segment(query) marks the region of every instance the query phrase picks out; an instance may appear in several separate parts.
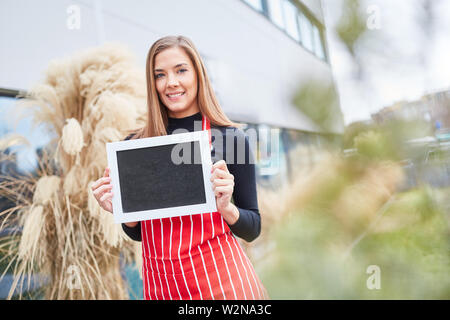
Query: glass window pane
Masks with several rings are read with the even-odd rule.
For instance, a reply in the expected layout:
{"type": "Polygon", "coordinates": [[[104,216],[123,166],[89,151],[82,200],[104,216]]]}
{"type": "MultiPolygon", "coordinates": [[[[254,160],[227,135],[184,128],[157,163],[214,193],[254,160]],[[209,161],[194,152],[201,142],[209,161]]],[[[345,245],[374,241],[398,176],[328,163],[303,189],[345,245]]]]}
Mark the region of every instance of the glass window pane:
{"type": "Polygon", "coordinates": [[[294,5],[289,1],[283,1],[284,16],[285,18],[286,26],[286,30],[288,34],[298,41],[300,40],[299,35],[299,33],[297,21],[297,14],[298,10],[296,6],[294,5]]]}
{"type": "Polygon", "coordinates": [[[313,52],[313,46],[312,29],[312,25],[308,18],[305,16],[300,12],[298,15],[299,24],[300,28],[301,41],[304,47],[309,50],[313,52]]]}
{"type": "Polygon", "coordinates": [[[282,6],[281,8],[282,3],[281,0],[268,0],[267,2],[268,6],[269,16],[272,21],[278,26],[283,29],[285,28],[283,13],[282,6]]]}
{"type": "Polygon", "coordinates": [[[320,59],[324,59],[325,58],[323,46],[321,36],[320,38],[320,33],[318,28],[314,24],[313,28],[314,44],[314,50],[316,54],[320,59]]]}
{"type": "MultiPolygon", "coordinates": [[[[10,147],[8,152],[16,152],[16,163],[12,164],[15,170],[22,172],[22,173],[34,171],[38,165],[37,160],[39,155],[40,149],[47,145],[52,138],[42,124],[33,128],[31,116],[26,116],[18,121],[15,127],[15,123],[19,118],[15,108],[16,98],[0,97],[0,136],[2,137],[14,133],[24,136],[30,144],[29,146],[23,145],[10,147]]],[[[2,169],[1,163],[0,165],[0,169],[2,169]]]]}
{"type": "Polygon", "coordinates": [[[263,11],[262,4],[262,0],[244,0],[244,1],[255,9],[261,12],[263,11]]]}

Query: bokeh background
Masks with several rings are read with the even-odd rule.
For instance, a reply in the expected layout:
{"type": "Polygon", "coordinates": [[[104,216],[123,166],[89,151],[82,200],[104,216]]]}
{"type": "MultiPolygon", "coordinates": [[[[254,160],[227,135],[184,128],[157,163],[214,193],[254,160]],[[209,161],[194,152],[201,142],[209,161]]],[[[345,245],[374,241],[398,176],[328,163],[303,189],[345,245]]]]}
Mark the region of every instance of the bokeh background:
{"type": "Polygon", "coordinates": [[[161,36],[182,34],[192,39],[201,54],[224,112],[250,135],[257,164],[258,197],[262,219],[262,235],[252,243],[241,241],[272,299],[450,299],[450,211],[450,61],[447,56],[450,49],[450,2],[445,0],[201,0],[107,1],[97,0],[51,1],[1,0],[0,5],[0,147],[2,154],[0,165],[0,299],[142,299],[142,285],[139,273],[139,246],[126,238],[105,213],[93,206],[88,186],[102,174],[107,158],[101,145],[124,138],[126,131],[139,125],[145,117],[145,58],[150,45],[161,36]]]}

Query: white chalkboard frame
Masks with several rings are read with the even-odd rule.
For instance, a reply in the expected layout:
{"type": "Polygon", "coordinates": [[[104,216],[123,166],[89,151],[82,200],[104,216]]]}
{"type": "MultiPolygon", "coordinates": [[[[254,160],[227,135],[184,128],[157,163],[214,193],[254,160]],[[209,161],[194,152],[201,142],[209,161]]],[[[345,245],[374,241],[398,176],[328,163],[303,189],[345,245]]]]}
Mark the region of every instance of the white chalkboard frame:
{"type": "MultiPolygon", "coordinates": [[[[215,197],[210,179],[212,166],[211,153],[208,131],[203,130],[192,132],[147,138],[107,143],[106,146],[108,165],[110,169],[110,173],[113,195],[112,199],[114,222],[121,223],[148,220],[211,212],[217,212],[215,197]],[[206,203],[158,209],[129,212],[124,213],[122,207],[122,201],[117,160],[117,151],[136,149],[157,146],[174,144],[199,141],[204,182],[206,203]]],[[[189,188],[189,181],[186,181],[186,187],[189,188]]]]}

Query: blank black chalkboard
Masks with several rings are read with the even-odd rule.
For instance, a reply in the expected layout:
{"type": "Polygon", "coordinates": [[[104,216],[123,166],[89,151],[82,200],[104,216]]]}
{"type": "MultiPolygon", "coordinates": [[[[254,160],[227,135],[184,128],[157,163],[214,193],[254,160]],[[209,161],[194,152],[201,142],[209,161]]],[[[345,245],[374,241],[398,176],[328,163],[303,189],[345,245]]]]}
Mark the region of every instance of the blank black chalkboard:
{"type": "Polygon", "coordinates": [[[200,148],[199,141],[191,141],[182,143],[157,146],[126,150],[116,151],[122,207],[123,213],[199,204],[206,203],[204,180],[201,163],[197,163],[193,160],[200,158],[200,148]],[[192,150],[190,154],[191,160],[180,164],[174,163],[171,158],[172,150],[176,145],[183,150],[192,150]]]}

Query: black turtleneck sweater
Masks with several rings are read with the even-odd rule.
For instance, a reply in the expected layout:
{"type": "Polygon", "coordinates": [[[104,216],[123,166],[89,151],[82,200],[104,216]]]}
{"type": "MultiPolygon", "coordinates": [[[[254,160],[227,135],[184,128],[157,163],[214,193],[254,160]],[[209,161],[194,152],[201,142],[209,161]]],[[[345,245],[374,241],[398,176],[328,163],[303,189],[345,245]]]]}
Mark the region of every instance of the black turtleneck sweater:
{"type": "MultiPolygon", "coordinates": [[[[229,225],[232,232],[237,236],[249,242],[253,240],[259,236],[261,228],[261,221],[258,208],[256,186],[254,158],[247,138],[242,130],[232,127],[225,127],[211,126],[212,140],[213,149],[211,153],[213,163],[223,159],[227,164],[228,170],[234,177],[235,184],[232,198],[235,205],[239,211],[239,218],[233,225],[229,225]],[[242,153],[245,149],[245,158],[242,153]]],[[[188,132],[202,130],[202,113],[198,113],[184,118],[168,118],[167,134],[178,133],[188,132]]],[[[122,223],[123,230],[130,238],[136,241],[141,241],[141,226],[139,222],[135,227],[131,228],[122,223]]],[[[124,139],[128,140],[133,136],[131,135],[124,139]]]]}

